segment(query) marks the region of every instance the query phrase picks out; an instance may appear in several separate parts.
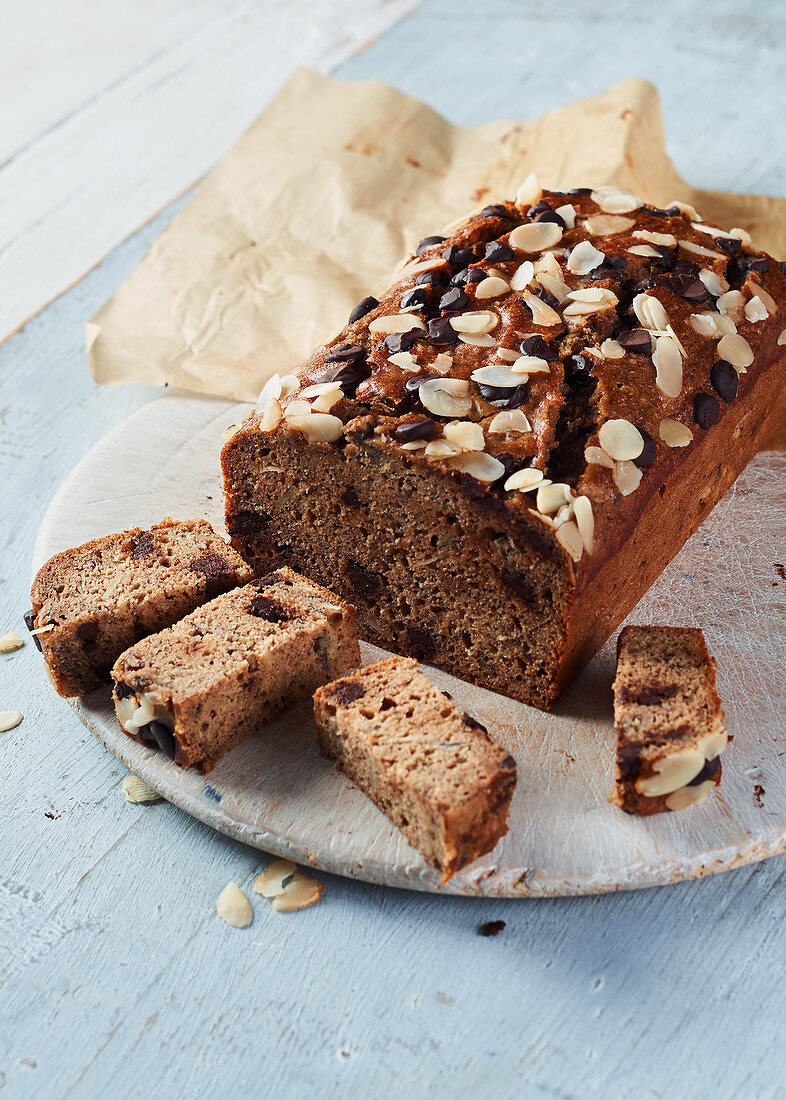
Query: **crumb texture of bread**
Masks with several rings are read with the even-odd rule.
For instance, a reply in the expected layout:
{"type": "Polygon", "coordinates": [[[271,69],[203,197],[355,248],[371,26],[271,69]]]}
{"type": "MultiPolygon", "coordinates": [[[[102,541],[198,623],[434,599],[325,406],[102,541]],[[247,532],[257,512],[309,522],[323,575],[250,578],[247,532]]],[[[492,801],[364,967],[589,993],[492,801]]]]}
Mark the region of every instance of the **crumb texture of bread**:
{"type": "Polygon", "coordinates": [[[546,709],[636,604],[786,414],[786,277],[778,261],[756,249],[745,231],[708,225],[685,203],[659,209],[611,186],[554,193],[530,180],[513,201],[493,204],[421,243],[381,298],[364,298],[336,338],[314,351],[297,376],[275,376],[265,385],[254,412],[227,441],[222,452],[227,527],[234,545],[258,573],[283,560],[356,603],[361,636],[378,645],[429,662],[470,681],[546,709]]]}
{"type": "Polygon", "coordinates": [[[262,726],[312,694],[321,685],[360,663],[354,608],[319,586],[284,567],[213,599],[167,629],[144,639],[122,654],[112,670],[115,709],[123,731],[140,741],[158,747],[180,765],[210,771],[226,753],[262,726]]]}
{"type": "Polygon", "coordinates": [[[137,528],[100,538],[53,556],[38,571],[31,589],[32,608],[26,617],[29,628],[42,631],[33,636],[44,657],[50,679],[61,696],[80,696],[110,681],[110,668],[121,653],[144,636],[163,629],[217,595],[249,581],[254,575],[239,554],[203,520],[175,521],[167,519],[149,529],[137,528]]]}
{"type": "Polygon", "coordinates": [[[715,662],[708,651],[701,629],[655,625],[625,627],[619,637],[616,675],[613,687],[615,724],[617,735],[616,775],[612,803],[631,814],[646,815],[698,805],[721,783],[721,754],[729,743],[716,686],[715,662]]]}
{"type": "Polygon", "coordinates": [[[318,689],[313,699],[320,746],[399,829],[427,863],[441,871],[443,883],[464,866],[492,850],[507,831],[508,812],[516,781],[516,766],[511,754],[491,740],[484,726],[465,713],[431,683],[412,658],[391,657],[318,689]]]}

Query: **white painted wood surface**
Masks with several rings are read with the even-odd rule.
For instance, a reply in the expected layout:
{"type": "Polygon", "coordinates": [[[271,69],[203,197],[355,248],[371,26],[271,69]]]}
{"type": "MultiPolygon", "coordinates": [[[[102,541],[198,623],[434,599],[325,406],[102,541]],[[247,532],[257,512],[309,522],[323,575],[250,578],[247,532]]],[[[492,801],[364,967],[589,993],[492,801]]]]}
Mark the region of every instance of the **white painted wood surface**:
{"type": "Polygon", "coordinates": [[[243,132],[295,68],[302,64],[325,71],[352,54],[414,5],[414,0],[146,0],[142,3],[81,0],[79,4],[40,0],[31,8],[5,6],[0,48],[0,259],[0,340],[106,256],[107,252],[199,179],[243,132]]]}
{"type": "MultiPolygon", "coordinates": [[[[781,969],[786,939],[784,857],[700,881],[619,895],[529,902],[434,896],[379,887],[326,875],[324,900],[301,914],[278,914],[254,898],[254,924],[242,932],[223,925],[212,912],[215,898],[231,877],[248,890],[263,860],[257,851],[229,840],[166,804],[132,807],[121,800],[123,769],[49,689],[32,646],[0,660],[0,709],[20,709],[26,717],[0,743],[0,1097],[23,1098],[293,1096],[315,1091],[331,1097],[654,1098],[658,1097],[781,1098],[786,1069],[781,1022],[786,1005],[781,969]],[[477,937],[475,927],[490,918],[508,922],[496,940],[477,937]]],[[[778,4],[666,0],[656,5],[537,3],[532,0],[425,0],[415,13],[338,71],[337,76],[387,79],[461,122],[532,115],[635,74],[653,79],[661,90],[670,150],[685,177],[707,187],[783,194],[785,12],[778,4]]],[[[82,326],[121,283],[171,216],[176,204],[0,348],[0,631],[22,628],[34,536],[56,488],[91,446],[155,394],[141,387],[100,390],[88,378],[82,326]]],[[[16,6],[3,17],[27,20],[38,37],[41,5],[16,6]]],[[[770,599],[784,608],[786,582],[774,575],[770,599]]]]}
{"type": "MultiPolygon", "coordinates": [[[[757,457],[636,608],[631,621],[701,626],[719,663],[718,682],[733,746],[724,756],[723,786],[700,807],[639,820],[609,805],[614,755],[611,696],[616,638],[612,638],[548,715],[431,669],[429,675],[516,757],[519,778],[511,809],[508,834],[491,853],[458,873],[445,887],[382,814],[318,752],[310,705],[291,712],[229,755],[207,777],[177,767],[164,756],[127,738],[117,725],[108,689],[74,704],[81,719],[122,762],[179,807],[230,836],[280,856],[308,862],[318,868],[385,885],[493,897],[539,897],[600,892],[662,884],[727,870],[786,849],[786,762],[779,757],[786,730],[786,638],[778,607],[770,600],[777,561],[786,556],[786,454],[772,452],[757,457]]],[[[219,456],[224,430],[247,414],[248,405],[167,393],[114,430],[75,468],[46,513],[34,552],[34,570],[56,552],[114,530],[149,526],[165,517],[205,517],[220,529],[223,517],[219,456]]],[[[365,664],[388,654],[368,645],[362,653],[365,664]]]]}

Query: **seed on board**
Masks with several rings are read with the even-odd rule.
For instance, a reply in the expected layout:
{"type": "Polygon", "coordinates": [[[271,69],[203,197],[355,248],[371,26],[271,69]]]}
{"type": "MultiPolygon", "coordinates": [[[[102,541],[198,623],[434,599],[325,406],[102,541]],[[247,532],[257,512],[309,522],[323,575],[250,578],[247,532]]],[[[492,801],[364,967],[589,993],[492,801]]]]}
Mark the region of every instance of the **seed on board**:
{"type": "Polygon", "coordinates": [[[137,804],[151,803],[161,800],[161,795],[136,775],[130,774],[123,780],[122,787],[127,802],[137,804]]]}
{"type": "Polygon", "coordinates": [[[274,898],[283,893],[286,883],[295,875],[297,868],[293,862],[283,859],[276,859],[271,862],[265,870],[258,875],[253,885],[253,892],[267,898],[274,898]]]}
{"type": "Polygon", "coordinates": [[[16,631],[11,631],[0,637],[0,653],[12,652],[24,646],[24,640],[16,631]]]}
{"type": "Polygon", "coordinates": [[[324,885],[313,879],[297,871],[289,881],[281,894],[272,900],[272,908],[278,911],[297,911],[308,907],[319,901],[324,891],[324,885]]]}
{"type": "Polygon", "coordinates": [[[253,913],[250,903],[245,895],[234,882],[230,882],[221,892],[216,903],[216,911],[218,916],[232,927],[241,928],[249,926],[253,919],[253,913]]]}
{"type": "Polygon", "coordinates": [[[20,712],[14,711],[4,711],[0,713],[0,732],[6,732],[18,726],[23,721],[23,716],[20,712]]]}

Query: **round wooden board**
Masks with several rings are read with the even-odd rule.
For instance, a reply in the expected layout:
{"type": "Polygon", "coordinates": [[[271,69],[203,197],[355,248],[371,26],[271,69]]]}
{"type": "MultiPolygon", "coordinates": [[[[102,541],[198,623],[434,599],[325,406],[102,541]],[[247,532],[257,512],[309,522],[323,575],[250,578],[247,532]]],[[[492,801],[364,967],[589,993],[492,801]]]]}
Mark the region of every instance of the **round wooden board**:
{"type": "MultiPolygon", "coordinates": [[[[784,546],[786,455],[770,452],[758,456],[636,609],[629,621],[701,626],[717,659],[719,686],[733,743],[724,758],[723,786],[699,807],[646,819],[631,818],[609,805],[614,753],[610,684],[613,677],[615,639],[610,640],[549,715],[429,669],[434,681],[487,726],[517,759],[519,780],[511,810],[510,831],[493,852],[456,875],[446,888],[379,811],[317,751],[310,708],[305,704],[235,750],[207,777],[179,768],[159,754],[127,738],[118,728],[107,690],[73,703],[81,719],[127,767],[188,814],[243,842],[320,869],[391,886],[483,896],[547,896],[594,893],[662,884],[722,871],[786,850],[786,765],[783,761],[786,661],[784,546]]],[[[204,516],[220,528],[223,522],[219,459],[222,432],[249,408],[224,401],[169,394],[147,406],[106,436],[67,478],[46,514],[34,552],[35,569],[53,553],[105,533],[174,517],[204,516]]],[[[364,645],[364,661],[376,660],[383,652],[364,645]]]]}

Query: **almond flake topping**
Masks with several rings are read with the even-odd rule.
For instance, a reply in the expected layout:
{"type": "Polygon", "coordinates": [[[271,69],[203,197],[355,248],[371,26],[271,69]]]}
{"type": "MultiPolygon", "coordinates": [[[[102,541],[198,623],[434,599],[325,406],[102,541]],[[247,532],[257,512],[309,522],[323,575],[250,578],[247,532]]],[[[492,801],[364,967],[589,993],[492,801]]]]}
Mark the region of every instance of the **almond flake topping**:
{"type": "Polygon", "coordinates": [[[526,415],[519,409],[501,411],[496,414],[489,424],[487,430],[491,434],[500,434],[508,432],[528,432],[532,430],[530,422],[526,415]]]}
{"type": "Polygon", "coordinates": [[[703,246],[685,239],[680,239],[678,242],[679,246],[687,251],[695,254],[712,258],[718,258],[725,261],[725,256],[719,252],[711,250],[703,246]]]}
{"type": "Polygon", "coordinates": [[[450,325],[458,334],[489,334],[499,323],[500,317],[492,311],[476,311],[461,314],[450,318],[450,325]]]}
{"type": "MultiPolygon", "coordinates": [[[[539,326],[550,327],[560,323],[561,319],[558,313],[547,304],[531,292],[527,292],[524,296],[525,303],[529,308],[532,313],[534,323],[539,326]]],[[[539,223],[542,224],[551,224],[549,223],[539,223]]]]}
{"type": "Polygon", "coordinates": [[[588,232],[596,236],[606,236],[615,235],[626,231],[635,225],[635,220],[630,218],[612,215],[594,215],[584,221],[584,226],[588,232]]]}
{"type": "Polygon", "coordinates": [[[554,246],[561,240],[563,232],[562,227],[554,222],[529,222],[515,228],[509,235],[509,242],[512,247],[527,253],[535,253],[554,246]]]}
{"type": "Polygon", "coordinates": [[[491,483],[501,477],[505,472],[505,467],[502,462],[490,455],[482,452],[463,453],[455,459],[450,460],[451,469],[457,469],[483,482],[491,483]]]}
{"type": "Polygon", "coordinates": [[[730,231],[730,235],[734,238],[738,239],[745,245],[752,246],[752,239],[750,234],[745,230],[741,228],[737,228],[733,227],[730,231]]]}
{"type": "Polygon", "coordinates": [[[721,334],[715,319],[721,315],[706,312],[701,314],[692,314],[689,318],[689,322],[692,328],[700,335],[711,337],[719,337],[721,334]]]}
{"type": "Polygon", "coordinates": [[[261,390],[254,410],[259,414],[263,413],[269,401],[285,399],[298,389],[300,381],[296,375],[281,375],[277,373],[271,376],[261,390]]]}
{"type": "Polygon", "coordinates": [[[537,491],[536,506],[538,511],[547,515],[557,512],[563,505],[571,500],[571,489],[566,483],[555,483],[549,482],[545,484],[541,484],[537,491]]]}
{"type": "Polygon", "coordinates": [[[452,443],[445,439],[437,439],[429,442],[426,446],[424,452],[426,456],[436,458],[444,458],[458,456],[461,452],[462,448],[456,444],[452,443]]]}
{"type": "Polygon", "coordinates": [[[485,444],[484,434],[481,425],[473,422],[465,421],[454,421],[445,425],[443,435],[449,442],[466,451],[483,451],[485,444]]]}
{"type": "Polygon", "coordinates": [[[677,208],[680,212],[684,214],[693,222],[702,222],[701,218],[693,206],[678,200],[675,200],[667,204],[666,209],[673,207],[677,208]]]}
{"type": "Polygon", "coordinates": [[[543,484],[551,484],[551,482],[544,478],[542,470],[535,468],[525,468],[517,471],[508,478],[504,484],[505,490],[510,491],[518,490],[524,492],[535,488],[543,484]]]}
{"type": "Polygon", "coordinates": [[[594,190],[589,197],[605,212],[611,214],[625,214],[640,208],[642,204],[642,200],[632,193],[618,188],[612,185],[606,185],[594,190]]]}
{"type": "Polygon", "coordinates": [[[573,290],[568,296],[570,303],[563,311],[563,317],[574,317],[588,315],[617,305],[619,299],[611,290],[596,287],[573,290]]]}
{"type": "Polygon", "coordinates": [[[397,282],[406,277],[442,266],[446,263],[441,255],[433,258],[422,260],[414,260],[397,269],[394,273],[397,282]]]}
{"type": "Polygon", "coordinates": [[[718,310],[721,314],[730,316],[735,320],[739,320],[741,313],[746,303],[744,295],[739,290],[729,290],[718,298],[716,305],[718,310]]]}
{"type": "Polygon", "coordinates": [[[513,363],[517,361],[520,356],[520,352],[515,349],[505,348],[497,348],[497,356],[502,360],[509,363],[513,363]]]}
{"type": "Polygon", "coordinates": [[[306,416],[287,417],[287,421],[291,426],[301,430],[308,441],[312,443],[324,442],[329,443],[334,442],[342,436],[344,424],[339,418],[330,414],[316,412],[306,416]]]}
{"type": "Polygon", "coordinates": [[[643,240],[649,243],[668,247],[672,247],[676,246],[676,238],[671,234],[654,232],[647,230],[637,230],[632,234],[635,238],[643,240]]]}
{"type": "Polygon", "coordinates": [[[288,419],[296,417],[308,417],[312,412],[310,402],[297,398],[289,403],[284,410],[284,416],[288,419]]]}
{"type": "Polygon", "coordinates": [[[543,271],[536,274],[536,279],[539,284],[556,297],[560,304],[566,299],[570,291],[570,287],[564,283],[561,277],[555,276],[548,272],[543,271]]]}
{"type": "Polygon", "coordinates": [[[668,316],[662,303],[654,296],[644,293],[639,293],[634,297],[633,302],[634,313],[641,324],[650,332],[664,332],[668,324],[668,316]]]}
{"type": "Polygon", "coordinates": [[[335,382],[318,383],[308,387],[298,395],[305,399],[316,398],[310,403],[313,411],[327,413],[344,396],[340,383],[335,382]]]}
{"type": "Polygon", "coordinates": [[[712,270],[706,268],[702,268],[699,273],[699,278],[709,293],[718,298],[729,290],[729,285],[725,278],[712,270]]]}
{"type": "Polygon", "coordinates": [[[510,283],[511,289],[517,291],[524,290],[531,282],[534,276],[534,266],[531,260],[526,260],[518,267],[511,278],[510,283]]]}
{"type": "Polygon", "coordinates": [[[741,373],[746,373],[746,368],[753,363],[754,356],[749,344],[740,334],[729,334],[722,337],[718,345],[717,351],[719,356],[727,361],[741,373]]]}
{"type": "Polygon", "coordinates": [[[623,358],[625,354],[625,349],[615,339],[607,338],[600,346],[599,351],[604,358],[611,359],[623,358]]]}
{"type": "Polygon", "coordinates": [[[777,341],[777,346],[782,346],[786,345],[786,328],[780,334],[777,341]]]}
{"type": "Polygon", "coordinates": [[[585,275],[598,266],[605,260],[605,254],[594,247],[588,239],[578,243],[572,250],[567,262],[567,269],[577,275],[585,275]]]}
{"type": "Polygon", "coordinates": [[[389,356],[389,362],[404,370],[415,373],[421,369],[411,352],[403,351],[389,356]]]}
{"type": "Polygon", "coordinates": [[[270,399],[260,417],[259,422],[259,430],[265,432],[270,432],[275,430],[281,422],[283,415],[282,408],[278,399],[270,399]]]}
{"type": "Polygon", "coordinates": [[[430,369],[438,372],[439,373],[448,373],[452,368],[453,364],[453,360],[451,355],[445,352],[440,352],[430,365],[430,369]]]}
{"type": "Polygon", "coordinates": [[[496,346],[496,341],[493,336],[486,334],[458,333],[459,341],[468,345],[490,348],[496,346]]]}
{"type": "Polygon", "coordinates": [[[283,892],[272,900],[271,905],[274,910],[282,912],[297,911],[311,906],[319,901],[324,891],[324,886],[316,880],[297,871],[288,883],[283,892]]]}
{"type": "Polygon", "coordinates": [[[592,445],[585,448],[585,459],[588,464],[593,465],[600,465],[606,468],[612,469],[614,464],[612,459],[600,447],[592,445]]]}
{"type": "Polygon", "coordinates": [[[469,383],[465,380],[447,378],[429,379],[418,388],[418,396],[424,407],[435,415],[446,417],[463,417],[469,412],[472,406],[472,400],[468,395],[469,383]]]}
{"type": "Polygon", "coordinates": [[[475,295],[476,299],[491,299],[506,294],[510,291],[510,286],[506,280],[495,276],[489,276],[476,285],[475,295]]]}
{"type": "Polygon", "coordinates": [[[760,296],[753,296],[747,303],[744,309],[745,316],[751,322],[763,321],[768,319],[769,315],[768,311],[760,296]]]}
{"type": "Polygon", "coordinates": [[[521,355],[511,365],[511,371],[517,374],[550,373],[550,364],[545,360],[537,356],[521,355]]]}
{"type": "Polygon", "coordinates": [[[504,388],[514,388],[522,384],[522,375],[503,365],[496,366],[491,366],[476,368],[471,375],[472,380],[480,384],[504,388]]]}
{"type": "Polygon", "coordinates": [[[582,555],[584,548],[584,543],[583,538],[576,523],[572,520],[568,520],[559,526],[556,537],[559,542],[566,550],[574,562],[578,562],[582,555]]]}
{"type": "Polygon", "coordinates": [[[631,254],[643,257],[659,257],[660,255],[656,248],[651,245],[645,244],[640,245],[634,245],[627,248],[626,251],[631,254]]]}
{"type": "Polygon", "coordinates": [[[644,447],[644,440],[638,429],[630,421],[623,419],[611,419],[604,422],[599,431],[599,441],[602,448],[609,457],[617,461],[635,459],[642,454],[644,447]]]}
{"type": "Polygon", "coordinates": [[[672,448],[680,448],[688,445],[692,442],[693,436],[690,428],[678,421],[672,418],[667,417],[660,420],[659,431],[659,437],[666,445],[672,448]]]}
{"type": "Polygon", "coordinates": [[[631,461],[614,462],[612,477],[617,487],[624,497],[629,495],[637,489],[640,483],[642,476],[641,470],[631,461]]]}
{"type": "Polygon", "coordinates": [[[530,173],[525,179],[518,189],[515,196],[515,204],[520,207],[532,205],[539,200],[542,194],[542,187],[537,177],[534,173],[530,173]]]}
{"type": "Polygon", "coordinates": [[[762,287],[754,283],[756,294],[764,304],[770,315],[776,315],[779,311],[779,306],[769,293],[762,287]]]}
{"type": "Polygon", "coordinates": [[[555,212],[566,222],[566,228],[571,229],[575,227],[575,222],[576,214],[575,207],[571,204],[566,204],[556,208],[555,212]]]}
{"type": "Polygon", "coordinates": [[[594,517],[591,502],[587,496],[581,495],[573,503],[573,509],[574,517],[583,541],[584,547],[588,554],[592,554],[594,550],[594,517]]]}
{"type": "Polygon", "coordinates": [[[717,227],[695,222],[692,223],[692,227],[699,232],[709,235],[715,238],[734,239],[734,234],[723,230],[717,227]]]}
{"type": "Polygon", "coordinates": [[[682,358],[678,345],[670,336],[656,336],[655,348],[651,357],[656,370],[656,386],[666,397],[677,398],[681,392],[683,375],[682,358]]]}
{"type": "Polygon", "coordinates": [[[371,321],[368,326],[368,331],[381,334],[389,334],[407,332],[414,329],[425,330],[426,326],[422,319],[409,313],[394,314],[378,316],[371,321]]]}

